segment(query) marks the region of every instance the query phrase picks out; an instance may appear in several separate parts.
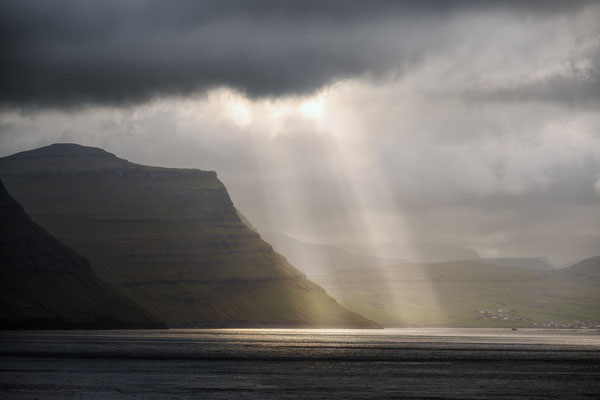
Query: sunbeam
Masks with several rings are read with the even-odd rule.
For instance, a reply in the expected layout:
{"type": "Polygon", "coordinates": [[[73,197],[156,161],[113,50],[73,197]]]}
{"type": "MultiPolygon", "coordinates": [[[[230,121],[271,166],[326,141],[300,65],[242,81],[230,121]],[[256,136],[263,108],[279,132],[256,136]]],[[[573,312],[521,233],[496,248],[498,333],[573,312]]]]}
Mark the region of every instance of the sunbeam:
{"type": "MultiPolygon", "coordinates": [[[[403,218],[401,205],[389,188],[397,185],[387,180],[393,178],[382,169],[378,147],[372,145],[368,128],[358,115],[346,106],[341,98],[343,91],[336,92],[335,87],[304,98],[286,98],[275,101],[249,99],[238,93],[222,91],[210,98],[218,103],[235,128],[254,139],[249,145],[260,171],[258,179],[264,193],[268,217],[258,225],[266,236],[280,232],[315,243],[354,246],[354,251],[367,251],[377,260],[389,256],[389,244],[394,243],[412,256],[418,251],[401,245],[413,242],[413,235],[403,218]],[[328,206],[343,210],[345,229],[343,238],[323,233],[331,230],[323,228],[322,213],[328,206]],[[328,186],[325,190],[312,191],[310,186],[317,187],[322,183],[328,186]]],[[[443,322],[443,314],[438,305],[435,289],[429,282],[427,275],[417,267],[412,267],[407,277],[403,277],[403,266],[381,269],[385,274],[377,284],[385,286],[385,293],[379,293],[383,303],[387,303],[386,310],[400,325],[413,322],[415,312],[409,309],[411,302],[406,293],[401,293],[399,282],[410,279],[418,285],[419,299],[426,304],[425,308],[430,317],[443,322]]],[[[332,281],[329,287],[343,305],[356,308],[352,298],[345,291],[335,291],[336,283],[332,281]]],[[[287,256],[298,261],[299,265],[306,265],[315,261],[312,255],[295,250],[287,256]]],[[[322,268],[321,275],[331,274],[335,269],[328,259],[324,258],[318,260],[322,268]]]]}

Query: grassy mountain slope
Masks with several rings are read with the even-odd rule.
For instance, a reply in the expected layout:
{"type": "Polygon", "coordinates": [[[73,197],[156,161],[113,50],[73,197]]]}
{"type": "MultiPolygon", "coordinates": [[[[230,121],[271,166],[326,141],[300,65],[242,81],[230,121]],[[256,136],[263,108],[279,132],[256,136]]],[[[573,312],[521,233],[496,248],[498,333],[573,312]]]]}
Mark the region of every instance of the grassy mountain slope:
{"type": "Polygon", "coordinates": [[[130,300],[119,295],[99,281],[91,269],[88,261],[63,244],[29,219],[21,207],[7,192],[0,181],[0,328],[124,328],[159,327],[163,326],[153,320],[138,306],[130,300]]]}
{"type": "Polygon", "coordinates": [[[582,280],[588,281],[588,283],[600,288],[600,256],[596,256],[581,261],[567,268],[559,270],[553,275],[559,279],[567,279],[575,281],[582,280]]]}
{"type": "Polygon", "coordinates": [[[104,280],[116,286],[148,311],[171,326],[375,326],[372,322],[342,307],[323,290],[290,265],[254,232],[242,223],[223,185],[212,171],[150,167],[134,164],[99,149],[70,144],[58,144],[0,159],[0,174],[7,187],[21,203],[31,218],[90,260],[96,273],[104,280]]]}
{"type": "Polygon", "coordinates": [[[591,321],[600,321],[600,258],[596,257],[582,262],[572,267],[556,271],[533,271],[518,267],[504,267],[474,262],[454,262],[431,264],[406,264],[368,269],[349,269],[313,278],[343,304],[386,326],[532,326],[550,321],[566,324],[574,320],[591,321]]]}

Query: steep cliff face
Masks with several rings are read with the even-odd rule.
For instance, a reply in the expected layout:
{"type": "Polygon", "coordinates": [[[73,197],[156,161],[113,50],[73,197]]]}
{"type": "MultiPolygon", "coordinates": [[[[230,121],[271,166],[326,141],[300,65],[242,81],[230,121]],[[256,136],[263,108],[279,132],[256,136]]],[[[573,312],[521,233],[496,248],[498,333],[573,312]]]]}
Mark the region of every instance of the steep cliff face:
{"type": "Polygon", "coordinates": [[[90,266],[88,261],[63,244],[29,219],[21,207],[7,192],[0,181],[0,328],[125,328],[158,327],[163,326],[154,321],[139,307],[130,300],[117,294],[97,279],[90,266]]]}
{"type": "Polygon", "coordinates": [[[153,315],[172,326],[373,326],[372,322],[341,307],[319,287],[290,265],[254,232],[241,222],[225,188],[213,172],[188,169],[157,168],[134,164],[99,149],[70,144],[57,144],[0,159],[0,174],[10,192],[19,200],[31,218],[90,260],[96,273],[103,279],[116,286],[153,315]]]}

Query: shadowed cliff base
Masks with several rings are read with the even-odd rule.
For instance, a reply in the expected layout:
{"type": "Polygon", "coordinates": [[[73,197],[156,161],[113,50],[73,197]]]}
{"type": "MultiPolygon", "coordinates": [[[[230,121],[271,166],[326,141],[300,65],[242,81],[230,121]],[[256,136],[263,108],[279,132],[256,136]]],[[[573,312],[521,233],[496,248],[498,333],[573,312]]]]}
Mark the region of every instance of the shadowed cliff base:
{"type": "Polygon", "coordinates": [[[152,318],[137,305],[99,281],[91,269],[88,261],[63,244],[29,219],[21,207],[7,192],[0,181],[0,328],[5,329],[62,329],[69,328],[92,329],[121,328],[158,328],[166,326],[152,318]]]}

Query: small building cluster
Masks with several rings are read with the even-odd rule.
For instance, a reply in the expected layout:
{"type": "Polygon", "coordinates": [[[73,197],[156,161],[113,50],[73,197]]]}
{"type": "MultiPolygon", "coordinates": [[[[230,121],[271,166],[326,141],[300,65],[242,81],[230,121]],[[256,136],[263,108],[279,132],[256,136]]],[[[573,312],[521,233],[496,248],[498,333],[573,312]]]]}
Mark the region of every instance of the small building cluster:
{"type": "Polygon", "coordinates": [[[479,310],[480,319],[506,321],[510,321],[519,322],[519,326],[526,324],[536,328],[551,328],[590,329],[600,329],[600,321],[592,321],[576,320],[564,322],[565,321],[557,321],[553,320],[537,323],[523,317],[515,317],[515,309],[508,309],[501,307],[495,310],[487,309],[479,310]]]}
{"type": "Polygon", "coordinates": [[[481,318],[486,319],[506,320],[504,321],[512,320],[514,315],[514,310],[510,310],[505,308],[499,308],[495,311],[488,309],[480,310],[481,318]]]}
{"type": "Polygon", "coordinates": [[[545,321],[539,325],[535,323],[532,325],[544,328],[560,328],[583,329],[596,329],[600,328],[600,321],[587,321],[575,320],[567,322],[563,322],[551,320],[552,321],[545,321]]]}

